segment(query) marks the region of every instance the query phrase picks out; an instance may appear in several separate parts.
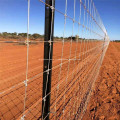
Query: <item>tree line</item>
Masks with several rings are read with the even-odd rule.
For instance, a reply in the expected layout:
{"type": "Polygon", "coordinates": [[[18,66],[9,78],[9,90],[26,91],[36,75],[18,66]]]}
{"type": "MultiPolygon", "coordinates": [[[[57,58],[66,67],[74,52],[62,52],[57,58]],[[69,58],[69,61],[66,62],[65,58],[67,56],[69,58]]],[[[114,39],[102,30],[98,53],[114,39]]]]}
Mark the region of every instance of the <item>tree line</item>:
{"type": "Polygon", "coordinates": [[[113,42],[120,42],[120,40],[113,40],[113,42]]]}
{"type": "MultiPolygon", "coordinates": [[[[2,32],[1,34],[0,32],[0,37],[9,38],[17,39],[20,38],[26,38],[27,37],[27,33],[21,33],[13,32],[15,33],[2,32]]],[[[33,33],[35,34],[29,34],[29,38],[32,39],[36,39],[45,37],[43,36],[45,35],[41,35],[37,33],[33,33]]],[[[66,39],[71,39],[72,38],[74,40],[78,39],[80,37],[76,35],[77,36],[72,36],[74,37],[70,36],[65,38],[66,39]]],[[[63,37],[60,37],[56,36],[53,38],[58,39],[63,39],[63,37]]]]}
{"type": "MultiPolygon", "coordinates": [[[[2,32],[1,34],[0,32],[0,37],[7,38],[15,39],[19,39],[26,38],[27,37],[27,33],[21,33],[13,32],[15,33],[2,32]]],[[[35,34],[29,34],[29,38],[32,39],[36,39],[44,37],[44,35],[41,35],[37,33],[33,33],[35,34]]]]}
{"type": "MultiPolygon", "coordinates": [[[[0,37],[6,38],[9,39],[9,38],[12,39],[20,39],[21,40],[27,37],[27,33],[21,33],[13,32],[15,33],[2,32],[1,34],[0,32],[0,37]]],[[[34,40],[38,39],[39,40],[44,39],[44,35],[41,35],[37,33],[33,33],[35,34],[29,34],[29,38],[32,40],[34,40]]],[[[79,38],[79,36],[77,35],[73,36],[71,36],[65,37],[64,40],[71,40],[72,39],[74,41],[79,40],[77,39],[82,40],[88,40],[84,38],[79,38]]],[[[54,36],[55,41],[56,40],[60,40],[64,38],[63,37],[54,36]]]]}

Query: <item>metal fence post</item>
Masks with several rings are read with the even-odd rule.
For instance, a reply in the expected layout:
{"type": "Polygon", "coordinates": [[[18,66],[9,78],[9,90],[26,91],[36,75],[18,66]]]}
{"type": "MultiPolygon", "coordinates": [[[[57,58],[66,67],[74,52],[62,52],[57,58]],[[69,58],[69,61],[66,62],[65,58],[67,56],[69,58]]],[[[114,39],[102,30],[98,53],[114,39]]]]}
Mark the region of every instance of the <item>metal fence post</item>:
{"type": "Polygon", "coordinates": [[[52,62],[53,46],[53,42],[54,26],[54,14],[55,0],[46,0],[45,3],[46,1],[45,10],[45,26],[44,41],[44,59],[43,74],[43,94],[42,109],[42,119],[49,120],[50,104],[50,94],[49,94],[51,91],[51,84],[52,68],[52,62]],[[50,7],[51,6],[53,7],[50,7]]]}

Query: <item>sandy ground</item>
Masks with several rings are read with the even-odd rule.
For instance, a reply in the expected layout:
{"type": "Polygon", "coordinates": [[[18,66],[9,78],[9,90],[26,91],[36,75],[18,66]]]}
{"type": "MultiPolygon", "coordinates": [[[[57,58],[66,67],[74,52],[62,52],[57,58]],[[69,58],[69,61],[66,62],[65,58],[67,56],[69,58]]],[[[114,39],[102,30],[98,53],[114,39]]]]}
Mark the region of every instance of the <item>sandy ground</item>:
{"type": "Polygon", "coordinates": [[[111,42],[105,56],[100,72],[98,79],[96,81],[95,85],[95,89],[92,96],[91,97],[89,104],[87,108],[87,110],[83,118],[83,120],[120,120],[120,43],[111,42]]]}
{"type": "MultiPolygon", "coordinates": [[[[88,95],[91,88],[92,83],[95,78],[97,70],[100,66],[103,44],[102,42],[97,42],[93,41],[93,42],[79,43],[73,42],[71,47],[71,43],[69,42],[64,43],[63,55],[62,60],[62,69],[61,64],[62,46],[63,46],[62,42],[54,43],[53,50],[53,59],[52,78],[51,91],[50,95],[51,95],[50,117],[52,120],[56,120],[56,118],[62,120],[66,119],[71,120],[75,119],[79,106],[81,105],[81,110],[83,110],[82,106],[86,100],[87,95],[88,95]]],[[[20,119],[24,114],[26,120],[35,120],[41,116],[42,94],[43,70],[43,43],[39,43],[34,45],[30,45],[29,50],[29,62],[28,79],[26,95],[26,100],[25,97],[25,86],[24,81],[26,78],[26,50],[27,50],[25,45],[20,45],[12,43],[2,43],[0,46],[0,104],[0,120],[13,120],[20,119]],[[26,109],[24,111],[24,104],[26,109]],[[25,99],[25,105],[24,103],[25,99]]]]}

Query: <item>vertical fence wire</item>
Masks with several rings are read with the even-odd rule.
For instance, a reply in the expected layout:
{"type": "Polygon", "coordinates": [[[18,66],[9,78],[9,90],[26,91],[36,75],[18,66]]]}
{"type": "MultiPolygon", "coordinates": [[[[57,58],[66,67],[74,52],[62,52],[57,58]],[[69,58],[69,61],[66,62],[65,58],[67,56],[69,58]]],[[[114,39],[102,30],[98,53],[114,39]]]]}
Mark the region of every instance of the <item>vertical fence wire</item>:
{"type": "MultiPolygon", "coordinates": [[[[65,2],[65,10],[64,23],[64,29],[63,34],[62,47],[62,52],[61,57],[60,70],[58,78],[58,83],[59,83],[61,75],[62,67],[63,53],[64,55],[63,51],[64,53],[64,41],[66,28],[66,22],[67,8],[67,0],[65,2]]],[[[55,87],[57,87],[56,94],[55,107],[55,119],[57,119],[56,110],[56,105],[58,94],[59,88],[59,84],[55,87]]]]}
{"type": "Polygon", "coordinates": [[[28,18],[27,31],[27,42],[26,40],[27,49],[26,62],[26,80],[24,82],[25,86],[25,90],[24,103],[23,114],[24,115],[20,118],[24,120],[25,116],[24,113],[26,109],[26,102],[27,92],[27,88],[28,74],[28,70],[29,66],[28,68],[29,64],[29,24],[30,10],[30,0],[28,0],[28,16],[27,20],[28,18]]]}

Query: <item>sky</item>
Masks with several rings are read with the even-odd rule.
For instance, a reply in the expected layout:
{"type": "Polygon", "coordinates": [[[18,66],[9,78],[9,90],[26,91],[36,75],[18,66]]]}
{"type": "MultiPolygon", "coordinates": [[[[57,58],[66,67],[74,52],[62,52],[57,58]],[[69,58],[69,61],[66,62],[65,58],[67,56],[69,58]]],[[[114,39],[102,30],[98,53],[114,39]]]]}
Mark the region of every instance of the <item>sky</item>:
{"type": "Polygon", "coordinates": [[[106,27],[108,34],[111,40],[120,40],[120,0],[94,0],[95,5],[100,15],[105,27],[106,27]]]}
{"type": "MultiPolygon", "coordinates": [[[[27,0],[0,0],[0,32],[19,32],[17,33],[27,32],[27,0]]],[[[106,29],[111,40],[120,40],[120,0],[93,0],[98,11],[106,29]]],[[[43,3],[39,2],[39,0],[31,0],[30,5],[30,32],[31,34],[34,33],[44,34],[44,17],[45,11],[44,7],[45,7],[43,3]]],[[[55,12],[55,26],[54,30],[55,32],[55,36],[63,36],[64,26],[64,16],[61,14],[57,12],[55,12]]],[[[75,35],[78,33],[78,24],[75,23],[74,25],[74,30],[73,28],[73,21],[69,20],[71,19],[66,19],[66,28],[65,33],[66,37],[71,35],[73,34],[75,35]],[[73,33],[72,33],[73,29],[74,31],[73,33]]],[[[72,0],[68,0],[68,2],[67,15],[73,18],[74,16],[74,1],[72,0]]],[[[56,9],[64,13],[65,11],[65,0],[56,0],[56,9]]],[[[76,0],[76,7],[75,20],[78,21],[79,21],[79,12],[80,14],[79,7],[79,0],[76,0]]],[[[81,23],[83,23],[84,15],[83,17],[84,13],[83,8],[82,8],[81,23]]],[[[84,33],[84,37],[87,32],[83,29],[84,33]]],[[[86,14],[85,21],[87,21],[87,16],[86,14]]],[[[79,31],[81,34],[82,30],[82,28],[80,28],[81,31],[79,31]]],[[[86,25],[87,23],[85,22],[84,24],[86,25]]]]}

